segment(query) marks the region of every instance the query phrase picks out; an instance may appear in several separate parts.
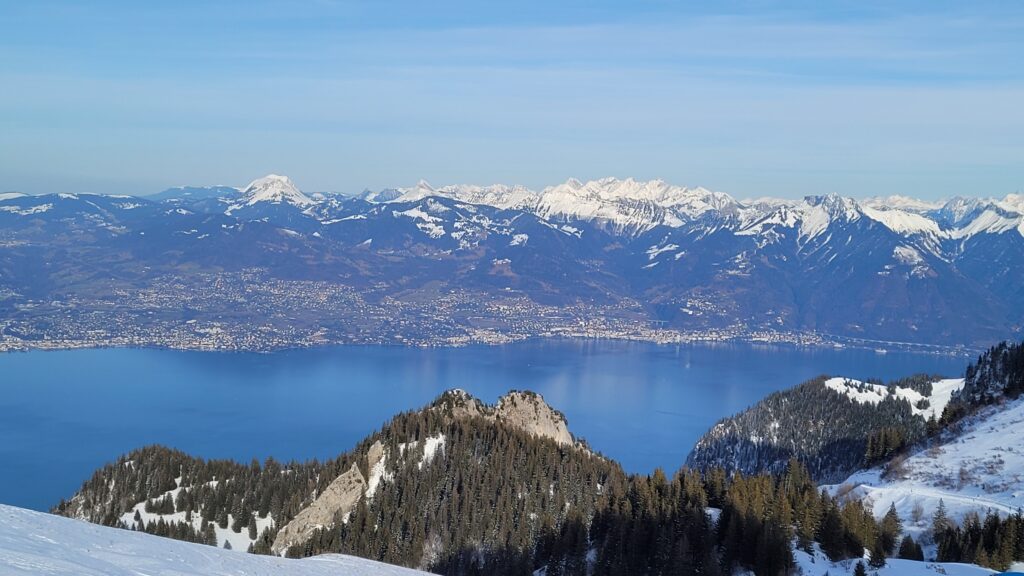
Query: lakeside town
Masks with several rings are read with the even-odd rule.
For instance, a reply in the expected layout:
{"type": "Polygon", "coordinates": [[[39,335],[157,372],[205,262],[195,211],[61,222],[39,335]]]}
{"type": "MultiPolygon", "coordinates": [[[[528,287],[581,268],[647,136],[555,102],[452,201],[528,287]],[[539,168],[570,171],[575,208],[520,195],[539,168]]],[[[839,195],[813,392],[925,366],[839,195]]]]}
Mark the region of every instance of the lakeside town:
{"type": "MultiPolygon", "coordinates": [[[[496,295],[461,290],[392,292],[382,286],[359,290],[347,285],[321,281],[302,281],[267,278],[259,271],[252,270],[241,273],[162,277],[147,286],[138,289],[118,288],[103,296],[70,295],[61,300],[9,302],[0,322],[0,352],[108,347],[146,347],[188,350],[262,352],[335,345],[402,345],[426,347],[504,344],[534,338],[616,339],[666,344],[730,343],[870,349],[883,353],[892,350],[958,355],[974,352],[962,347],[880,341],[747,325],[735,321],[722,326],[678,328],[650,319],[639,302],[624,300],[610,304],[575,303],[568,305],[540,304],[521,294],[496,295]]],[[[687,315],[698,316],[713,304],[689,301],[683,309],[687,315]]]]}

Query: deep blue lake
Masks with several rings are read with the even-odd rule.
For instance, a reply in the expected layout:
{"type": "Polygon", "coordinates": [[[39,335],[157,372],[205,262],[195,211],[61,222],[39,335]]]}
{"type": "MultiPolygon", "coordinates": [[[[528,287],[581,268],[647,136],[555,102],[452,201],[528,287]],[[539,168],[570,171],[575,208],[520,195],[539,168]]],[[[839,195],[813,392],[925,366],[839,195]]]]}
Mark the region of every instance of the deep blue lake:
{"type": "Polygon", "coordinates": [[[649,472],[659,466],[670,472],[679,468],[696,439],[717,420],[745,408],[767,394],[822,374],[890,379],[921,372],[960,376],[969,359],[902,353],[744,345],[662,346],[632,341],[528,341],[511,345],[440,349],[389,347],[341,347],[262,354],[186,352],[164,350],[110,349],[0,354],[0,501],[4,503],[44,510],[73,493],[96,468],[137,446],[158,442],[204,457],[232,458],[246,461],[272,456],[280,460],[332,457],[347,450],[400,411],[421,407],[447,388],[462,388],[490,403],[512,388],[535,390],[568,416],[571,431],[633,472],[649,472]]]}

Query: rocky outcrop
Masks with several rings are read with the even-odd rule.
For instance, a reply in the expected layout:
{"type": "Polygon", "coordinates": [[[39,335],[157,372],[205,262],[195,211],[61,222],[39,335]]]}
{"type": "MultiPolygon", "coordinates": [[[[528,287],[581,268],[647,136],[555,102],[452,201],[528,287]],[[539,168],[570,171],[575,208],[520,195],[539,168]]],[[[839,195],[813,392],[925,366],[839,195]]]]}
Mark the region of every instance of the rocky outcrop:
{"type": "Polygon", "coordinates": [[[520,429],[540,437],[551,438],[561,445],[572,445],[574,440],[568,428],[566,419],[562,413],[549,406],[540,394],[526,391],[513,391],[499,399],[493,411],[495,419],[512,427],[520,429]]]}
{"type": "Polygon", "coordinates": [[[572,445],[576,442],[568,429],[567,421],[564,415],[547,404],[539,393],[528,391],[512,391],[501,397],[495,406],[486,405],[463,390],[454,389],[444,392],[432,406],[436,409],[446,410],[453,418],[482,417],[532,434],[536,436],[553,439],[560,445],[572,445]]]}
{"type": "MultiPolygon", "coordinates": [[[[357,465],[353,464],[351,468],[337,478],[308,506],[279,531],[272,546],[272,551],[276,554],[284,554],[291,546],[304,543],[316,529],[333,526],[337,518],[346,518],[356,506],[366,491],[368,482],[357,465]]],[[[368,455],[368,469],[372,470],[376,466],[384,459],[385,453],[383,446],[378,440],[370,448],[368,455]]]]}
{"type": "Polygon", "coordinates": [[[481,417],[485,416],[485,405],[465,391],[460,389],[452,389],[444,392],[432,405],[433,409],[441,410],[455,418],[481,417]]]}
{"type": "MultiPolygon", "coordinates": [[[[378,439],[367,451],[367,470],[370,477],[366,478],[355,464],[331,483],[315,500],[279,531],[271,549],[275,554],[285,554],[289,547],[305,543],[315,530],[333,526],[337,520],[346,518],[364,496],[371,500],[382,478],[387,479],[384,469],[389,454],[378,439]]],[[[464,391],[456,389],[446,391],[431,405],[430,409],[440,410],[453,419],[482,418],[494,423],[524,431],[538,437],[551,439],[562,446],[572,446],[576,443],[568,428],[565,416],[548,405],[540,394],[527,391],[513,391],[500,398],[494,406],[485,404],[464,391]]]]}

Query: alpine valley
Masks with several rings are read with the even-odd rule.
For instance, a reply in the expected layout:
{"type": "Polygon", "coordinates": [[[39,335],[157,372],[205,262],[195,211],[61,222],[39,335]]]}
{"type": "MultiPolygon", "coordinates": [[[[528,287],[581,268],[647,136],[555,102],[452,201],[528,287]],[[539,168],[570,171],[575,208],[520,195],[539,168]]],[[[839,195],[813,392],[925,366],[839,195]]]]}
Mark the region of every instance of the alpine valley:
{"type": "Polygon", "coordinates": [[[1021,332],[1024,319],[1024,196],[925,202],[902,197],[854,199],[830,195],[794,200],[737,200],[721,192],[627,179],[573,180],[537,191],[518,186],[417,186],[351,195],[303,192],[284,176],[269,175],[243,187],[182,187],[143,197],[78,194],[0,194],[0,349],[136,346],[259,351],[340,343],[393,343],[447,345],[557,336],[632,338],[663,342],[742,340],[929,350],[978,349],[1021,332]]]}

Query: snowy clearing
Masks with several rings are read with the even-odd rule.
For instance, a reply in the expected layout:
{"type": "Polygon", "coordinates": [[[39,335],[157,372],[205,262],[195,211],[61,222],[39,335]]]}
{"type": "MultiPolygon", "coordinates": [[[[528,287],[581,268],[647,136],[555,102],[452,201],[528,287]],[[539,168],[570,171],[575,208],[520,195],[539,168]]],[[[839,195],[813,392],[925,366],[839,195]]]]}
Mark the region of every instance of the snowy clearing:
{"type": "Polygon", "coordinates": [[[913,453],[899,466],[895,477],[883,478],[881,469],[861,471],[849,477],[844,483],[827,487],[833,494],[848,491],[846,497],[860,498],[871,507],[876,518],[883,516],[892,503],[903,520],[905,531],[916,537],[928,531],[940,499],[944,502],[951,519],[960,522],[967,513],[975,512],[983,517],[990,510],[1004,516],[1024,507],[1024,447],[1020,446],[1019,431],[1024,429],[1024,399],[1002,406],[990,407],[969,418],[964,424],[960,434],[913,453]]]}

